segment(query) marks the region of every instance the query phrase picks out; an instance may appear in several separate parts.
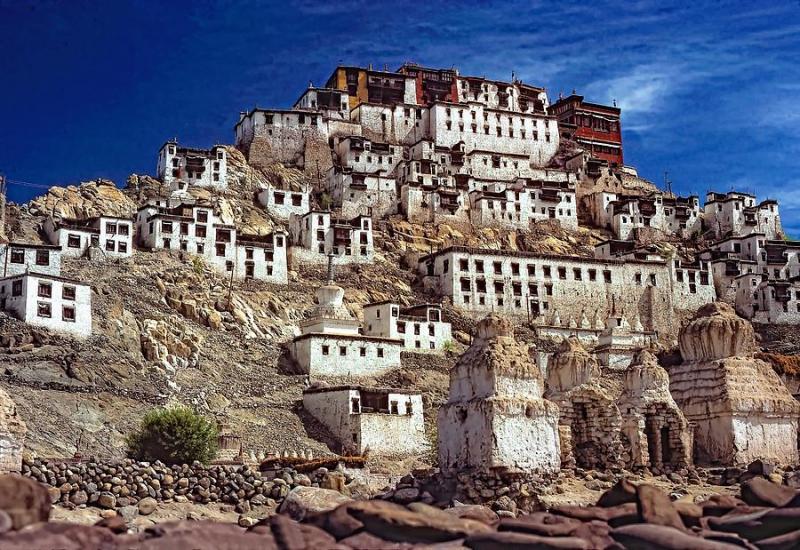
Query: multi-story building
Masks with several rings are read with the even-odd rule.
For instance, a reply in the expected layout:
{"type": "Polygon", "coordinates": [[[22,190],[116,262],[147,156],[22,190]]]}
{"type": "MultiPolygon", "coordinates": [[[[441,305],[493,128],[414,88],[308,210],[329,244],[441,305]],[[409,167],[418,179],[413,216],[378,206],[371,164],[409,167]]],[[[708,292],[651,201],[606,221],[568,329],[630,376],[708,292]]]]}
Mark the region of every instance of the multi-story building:
{"type": "Polygon", "coordinates": [[[351,376],[358,377],[379,375],[393,368],[400,366],[400,354],[404,347],[403,339],[362,335],[359,321],[354,318],[343,304],[344,289],[329,281],[327,285],[320,287],[317,292],[317,305],[313,313],[300,324],[300,335],[296,336],[289,345],[289,350],[297,371],[312,376],[351,376]]]}
{"type": "Polygon", "coordinates": [[[167,185],[179,180],[193,185],[217,187],[227,187],[227,153],[224,146],[218,145],[208,149],[191,148],[179,146],[176,139],[165,143],[159,151],[157,170],[157,177],[167,185]]]}
{"type": "Polygon", "coordinates": [[[611,165],[623,166],[623,153],[621,123],[620,118],[621,112],[618,107],[586,102],[583,96],[573,94],[565,98],[561,98],[548,107],[548,113],[557,117],[561,134],[567,139],[573,140],[586,149],[594,157],[605,160],[611,165]]]}
{"type": "Polygon", "coordinates": [[[458,72],[455,68],[447,69],[439,69],[423,67],[414,63],[405,63],[396,71],[415,78],[416,94],[417,103],[421,105],[428,105],[436,101],[447,101],[454,102],[458,100],[458,87],[457,82],[458,72]]]}
{"type": "Polygon", "coordinates": [[[399,390],[349,385],[312,387],[303,391],[303,408],[329,429],[339,444],[339,453],[360,455],[368,451],[377,455],[408,455],[423,452],[428,448],[425,437],[422,394],[399,390]]]}
{"type": "Polygon", "coordinates": [[[533,180],[520,178],[513,184],[492,183],[481,185],[481,189],[475,189],[469,193],[470,201],[470,221],[478,227],[495,225],[515,228],[527,228],[533,222],[556,220],[564,227],[575,230],[578,226],[574,183],[533,180]]]}
{"type": "Polygon", "coordinates": [[[335,218],[329,211],[313,210],[301,216],[293,214],[290,220],[290,238],[292,246],[290,254],[294,260],[316,263],[327,262],[328,255],[333,254],[335,263],[363,263],[372,262],[374,258],[374,248],[372,228],[372,221],[369,216],[363,215],[350,219],[335,218]]]}
{"type": "Polygon", "coordinates": [[[57,218],[49,216],[43,224],[43,231],[51,244],[59,246],[64,256],[83,256],[91,248],[98,250],[101,255],[112,257],[130,257],[133,253],[133,223],[131,219],[112,216],[102,216],[81,220],[57,218]]]}
{"type": "Polygon", "coordinates": [[[0,309],[10,312],[16,317],[28,324],[79,337],[88,337],[92,331],[91,294],[90,286],[75,280],[64,278],[57,275],[40,273],[32,271],[0,278],[0,309]]]}
{"type": "Polygon", "coordinates": [[[605,320],[614,309],[639,314],[646,330],[672,335],[678,328],[674,312],[693,310],[717,298],[706,263],[685,264],[679,260],[639,260],[595,259],[582,257],[537,255],[530,253],[460,247],[449,247],[419,259],[419,268],[425,287],[450,300],[455,307],[467,313],[482,315],[495,311],[519,319],[528,319],[535,324],[545,324],[556,309],[564,317],[579,319],[585,314],[605,320]]]}
{"type": "Polygon", "coordinates": [[[344,120],[349,120],[350,112],[349,98],[347,93],[340,90],[328,88],[321,88],[309,86],[298,99],[293,106],[293,109],[300,110],[319,111],[329,118],[338,118],[344,120]]]}
{"type": "Polygon", "coordinates": [[[363,103],[391,105],[402,104],[417,105],[417,77],[412,75],[388,71],[388,69],[381,71],[373,70],[371,66],[367,69],[351,66],[339,66],[334,71],[325,84],[326,88],[339,90],[348,94],[351,110],[363,103]]]}
{"type": "Polygon", "coordinates": [[[769,199],[757,204],[755,196],[747,193],[736,192],[722,193],[708,192],[704,206],[704,226],[707,230],[712,231],[718,239],[729,235],[738,236],[753,233],[764,233],[768,239],[780,239],[783,235],[777,201],[769,199]]]}
{"type": "Polygon", "coordinates": [[[406,349],[421,352],[443,352],[446,344],[451,341],[451,323],[443,322],[441,306],[434,304],[421,304],[405,308],[401,307],[396,302],[387,301],[369,303],[363,307],[364,325],[363,331],[365,335],[392,338],[402,339],[406,349]]]}
{"type": "Polygon", "coordinates": [[[0,244],[0,275],[4,277],[32,272],[48,275],[60,275],[62,250],[60,246],[12,242],[5,244],[0,244]]]}
{"type": "Polygon", "coordinates": [[[700,230],[702,220],[698,197],[694,196],[685,197],[667,196],[660,192],[652,192],[645,194],[620,195],[607,191],[601,191],[592,194],[588,199],[589,215],[595,225],[611,230],[618,239],[628,239],[637,229],[652,228],[670,234],[686,237],[700,230]]]}
{"type": "Polygon", "coordinates": [[[223,223],[215,216],[212,206],[201,203],[196,203],[170,208],[146,205],[139,209],[136,219],[137,237],[139,245],[145,248],[181,251],[201,256],[221,274],[239,279],[257,279],[285,285],[288,279],[287,258],[287,234],[282,230],[263,236],[237,234],[237,228],[233,225],[223,223]]]}

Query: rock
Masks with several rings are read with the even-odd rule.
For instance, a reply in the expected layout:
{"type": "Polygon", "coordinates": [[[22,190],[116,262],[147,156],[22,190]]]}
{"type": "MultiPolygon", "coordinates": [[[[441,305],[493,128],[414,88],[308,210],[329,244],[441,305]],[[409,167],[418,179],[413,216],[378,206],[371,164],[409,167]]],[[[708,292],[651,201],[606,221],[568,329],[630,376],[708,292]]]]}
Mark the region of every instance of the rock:
{"type": "Polygon", "coordinates": [[[744,502],[752,506],[765,506],[780,507],[786,505],[797,495],[797,491],[791,488],[777,485],[765,479],[756,477],[747,481],[741,485],[741,497],[744,502]]]}
{"type": "MultiPolygon", "coordinates": [[[[424,513],[416,512],[385,501],[374,500],[351,503],[348,507],[348,513],[363,524],[368,532],[390,541],[420,543],[434,543],[457,539],[475,534],[488,532],[492,529],[482,522],[456,517],[429,506],[424,513]]],[[[426,506],[418,502],[417,506],[426,506]]]]}
{"type": "Polygon", "coordinates": [[[50,500],[51,504],[58,503],[61,498],[61,492],[58,488],[54,487],[48,487],[47,490],[50,500]]]}
{"type": "Polygon", "coordinates": [[[47,521],[52,507],[51,495],[45,487],[37,482],[17,474],[7,474],[0,476],[0,509],[6,513],[11,520],[14,530],[18,530],[30,524],[47,521]]]}
{"type": "Polygon", "coordinates": [[[597,505],[603,507],[611,507],[626,503],[637,501],[636,486],[627,479],[622,478],[613,486],[604,493],[597,501],[597,505]]]}
{"type": "Polygon", "coordinates": [[[465,546],[474,550],[491,550],[532,549],[542,550],[559,549],[582,550],[591,548],[590,544],[582,539],[574,537],[546,537],[530,534],[507,531],[503,532],[490,532],[477,534],[469,537],[463,542],[465,546]]]}
{"type": "Polygon", "coordinates": [[[688,534],[684,531],[661,525],[647,524],[634,524],[616,528],[611,531],[611,537],[625,548],[637,549],[660,550],[737,550],[741,547],[728,544],[707,540],[688,534]]]}
{"type": "Polygon", "coordinates": [[[138,506],[138,510],[139,514],[144,515],[149,515],[153,513],[157,509],[158,503],[154,498],[150,497],[146,497],[139,501],[138,506]]]}
{"type": "Polygon", "coordinates": [[[259,521],[255,518],[244,515],[241,515],[238,519],[237,523],[241,527],[249,528],[255,525],[259,521]]]}
{"type": "Polygon", "coordinates": [[[116,507],[116,497],[112,493],[108,492],[101,492],[98,498],[97,504],[102,508],[106,508],[111,509],[116,507]]]}
{"type": "Polygon", "coordinates": [[[343,495],[339,492],[330,489],[298,486],[290,491],[281,505],[279,509],[279,513],[287,515],[293,519],[300,521],[310,515],[329,511],[344,503],[352,501],[349,497],[343,495]]]}
{"type": "Polygon", "coordinates": [[[396,490],[393,495],[392,500],[400,504],[408,504],[417,500],[420,495],[420,491],[416,488],[410,487],[396,490]]]}
{"type": "Polygon", "coordinates": [[[488,525],[493,525],[497,523],[499,519],[498,515],[488,507],[480,505],[462,505],[442,510],[456,517],[480,521],[488,525]]]}
{"type": "Polygon", "coordinates": [[[88,496],[85,491],[79,490],[72,495],[69,500],[77,506],[83,505],[88,502],[88,496]]]}
{"type": "Polygon", "coordinates": [[[329,472],[324,475],[322,480],[320,483],[320,488],[322,488],[336,491],[343,494],[348,494],[346,486],[346,480],[343,474],[339,472],[329,472]]]}
{"type": "Polygon", "coordinates": [[[651,485],[643,484],[636,487],[637,495],[637,511],[642,521],[649,524],[661,525],[681,530],[685,528],[680,516],[667,495],[657,488],[651,485]]]}
{"type": "Polygon", "coordinates": [[[9,531],[13,530],[13,521],[9,515],[4,511],[0,510],[0,535],[9,531]]]}
{"type": "Polygon", "coordinates": [[[768,476],[775,471],[775,465],[771,463],[764,461],[760,459],[757,459],[748,464],[747,469],[748,472],[754,475],[761,476],[768,476]]]}
{"type": "Polygon", "coordinates": [[[497,499],[493,505],[493,509],[497,512],[504,511],[510,512],[515,515],[517,511],[517,506],[515,502],[510,497],[506,496],[502,496],[497,499]]]}

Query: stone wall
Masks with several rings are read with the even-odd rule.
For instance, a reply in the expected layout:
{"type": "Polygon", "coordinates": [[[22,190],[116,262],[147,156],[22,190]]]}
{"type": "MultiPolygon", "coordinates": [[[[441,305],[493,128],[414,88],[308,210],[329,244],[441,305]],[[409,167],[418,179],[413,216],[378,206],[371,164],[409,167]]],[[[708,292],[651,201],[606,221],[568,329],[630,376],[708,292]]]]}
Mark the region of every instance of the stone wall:
{"type": "Polygon", "coordinates": [[[247,511],[250,507],[281,502],[295,486],[319,486],[328,473],[328,469],[320,468],[308,476],[289,468],[260,472],[246,465],[203,465],[199,463],[169,466],[157,461],[153,463],[125,460],[118,462],[68,462],[37,459],[23,461],[21,474],[48,485],[52,502],[68,506],[88,505],[112,509],[136,504],[147,497],[159,502],[192,502],[205,504],[215,502],[231,504],[247,511]]]}

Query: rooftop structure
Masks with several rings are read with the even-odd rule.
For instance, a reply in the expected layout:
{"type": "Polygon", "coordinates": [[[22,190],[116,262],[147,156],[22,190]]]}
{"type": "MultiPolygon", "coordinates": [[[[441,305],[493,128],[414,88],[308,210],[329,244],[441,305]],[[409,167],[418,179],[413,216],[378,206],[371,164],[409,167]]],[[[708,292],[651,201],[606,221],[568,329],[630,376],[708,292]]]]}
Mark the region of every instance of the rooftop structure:
{"type": "Polygon", "coordinates": [[[573,94],[564,98],[560,98],[548,108],[548,112],[558,118],[560,131],[565,138],[573,140],[590,152],[592,156],[605,160],[612,165],[623,166],[623,153],[621,123],[620,119],[621,111],[618,107],[586,102],[581,95],[573,94]]]}
{"type": "Polygon", "coordinates": [[[192,185],[218,187],[227,187],[227,153],[224,146],[218,145],[208,149],[203,149],[184,147],[179,146],[177,140],[172,140],[165,143],[159,151],[157,170],[157,177],[167,185],[177,181],[184,181],[192,185]]]}

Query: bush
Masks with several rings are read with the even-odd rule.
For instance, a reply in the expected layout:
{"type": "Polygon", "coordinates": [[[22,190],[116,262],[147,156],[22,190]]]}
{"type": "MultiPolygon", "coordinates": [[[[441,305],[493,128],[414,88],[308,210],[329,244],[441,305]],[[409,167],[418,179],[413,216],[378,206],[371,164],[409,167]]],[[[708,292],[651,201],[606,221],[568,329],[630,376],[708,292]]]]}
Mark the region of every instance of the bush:
{"type": "Polygon", "coordinates": [[[126,438],[130,456],[135,459],[145,461],[159,460],[167,464],[190,464],[194,461],[208,463],[216,455],[218,430],[214,422],[208,420],[188,407],[178,406],[169,408],[151,410],[144,417],[139,428],[126,438]]]}

